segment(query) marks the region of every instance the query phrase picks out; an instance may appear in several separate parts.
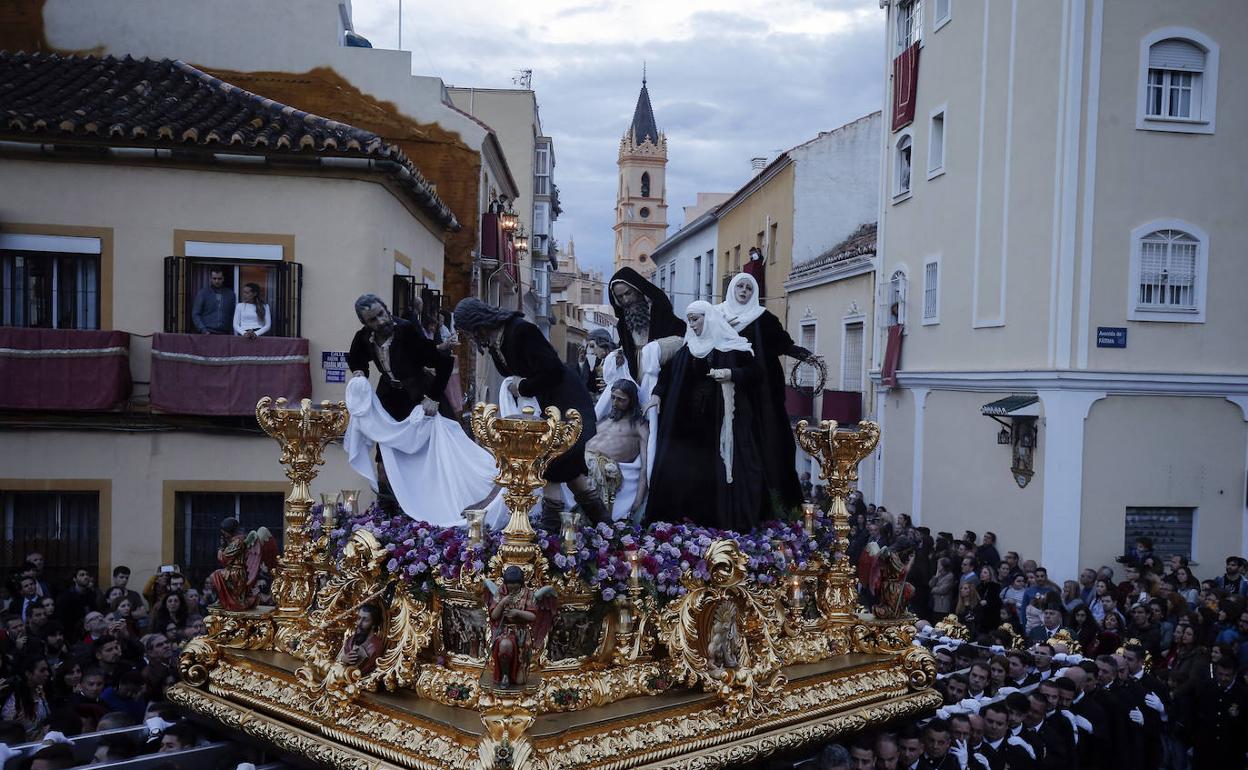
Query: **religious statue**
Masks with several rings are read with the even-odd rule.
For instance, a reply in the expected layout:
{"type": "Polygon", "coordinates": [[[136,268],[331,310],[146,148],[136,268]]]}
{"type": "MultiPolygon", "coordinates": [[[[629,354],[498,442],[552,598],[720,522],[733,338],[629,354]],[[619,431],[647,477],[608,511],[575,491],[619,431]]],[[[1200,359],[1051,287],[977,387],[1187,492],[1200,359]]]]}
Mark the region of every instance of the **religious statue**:
{"type": "Polygon", "coordinates": [[[576,409],[581,415],[582,431],[576,444],[548,464],[544,476],[547,483],[542,502],[542,526],[549,532],[559,532],[565,506],[560,485],[566,484],[586,517],[595,522],[610,521],[610,515],[598,491],[588,479],[584,453],[586,444],[595,434],[596,426],[594,402],[579,375],[563,362],[539,328],[524,318],[521,312],[501,309],[471,297],[460,301],[454,310],[455,327],[470,335],[480,350],[489,353],[498,372],[505,377],[512,377],[512,397],[534,397],[542,410],[554,406],[566,415],[568,409],[576,409]]]}
{"type": "Polygon", "coordinates": [[[484,582],[487,592],[486,600],[492,636],[490,663],[493,685],[503,688],[521,688],[528,684],[528,672],[533,659],[541,651],[554,620],[557,600],[552,585],[533,590],[525,586],[525,577],[521,568],[515,565],[504,568],[502,588],[489,579],[484,582]]]}
{"type": "Polygon", "coordinates": [[[859,559],[858,568],[861,580],[875,598],[873,613],[879,619],[894,619],[906,616],[908,606],[916,588],[906,580],[915,558],[915,548],[913,542],[904,534],[891,545],[881,549],[876,542],[869,543],[859,559]]]}
{"type": "Polygon", "coordinates": [[[277,543],[266,527],[260,527],[244,536],[237,518],[230,517],[222,520],[220,545],[217,552],[217,558],[221,567],[210,575],[210,579],[220,607],[229,611],[243,611],[253,609],[259,601],[254,588],[259,577],[262,565],[272,570],[277,564],[277,543]]]}
{"type": "Polygon", "coordinates": [[[709,614],[710,631],[707,643],[707,660],[713,673],[721,676],[725,672],[735,670],[740,666],[741,642],[736,602],[729,600],[724,600],[715,605],[709,614]]]}
{"type": "Polygon", "coordinates": [[[608,297],[617,317],[619,340],[632,378],[640,384],[643,373],[640,360],[641,352],[647,343],[664,339],[673,352],[686,332],[685,323],[675,315],[671,302],[663,291],[631,268],[623,267],[614,274],[609,283],[608,297]]]}
{"type": "Polygon", "coordinates": [[[365,604],[359,608],[356,627],[353,632],[348,632],[338,658],[339,661],[356,667],[362,675],[366,675],[372,671],[382,650],[382,640],[379,634],[381,623],[381,611],[375,604],[365,604]]]}
{"type": "Polygon", "coordinates": [[[599,421],[596,435],[587,443],[585,455],[590,477],[600,491],[607,506],[615,520],[635,518],[639,515],[647,494],[647,465],[650,428],[642,414],[637,386],[630,379],[620,379],[613,383],[609,393],[611,400],[611,411],[599,421]]]}
{"type": "Polygon", "coordinates": [[[768,488],[782,510],[777,513],[794,509],[802,502],[803,496],[795,465],[796,445],[785,403],[785,376],[780,357],[789,356],[804,361],[813,357],[810,351],[795,344],[779,319],[761,304],[762,293],[759,284],[751,274],[744,272],[732,278],[724,301],[718,305],[733,328],[751,344],[754,356],[763,370],[759,385],[758,422],[760,429],[760,444],[768,488]]]}
{"type": "Polygon", "coordinates": [[[582,352],[580,364],[580,374],[592,397],[599,398],[609,383],[604,377],[604,365],[617,347],[606,329],[596,329],[589,334],[587,346],[582,352]]]}
{"type": "Polygon", "coordinates": [[[697,525],[740,533],[752,531],[769,508],[759,447],[755,404],[760,370],[752,355],[750,343],[731,328],[720,309],[704,301],[695,301],[687,307],[688,330],[683,347],[662,367],[651,400],[658,403],[658,434],[646,512],[648,521],[687,517],[697,525]]]}

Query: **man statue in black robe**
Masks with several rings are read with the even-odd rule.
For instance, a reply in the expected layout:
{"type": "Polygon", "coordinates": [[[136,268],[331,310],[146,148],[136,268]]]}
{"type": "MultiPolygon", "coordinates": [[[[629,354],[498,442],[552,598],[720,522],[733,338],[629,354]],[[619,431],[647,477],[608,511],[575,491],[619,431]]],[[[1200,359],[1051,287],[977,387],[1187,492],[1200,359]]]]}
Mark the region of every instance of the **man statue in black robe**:
{"type": "Polygon", "coordinates": [[[659,403],[658,437],[646,511],[647,519],[672,521],[685,516],[698,525],[742,533],[751,531],[765,516],[764,477],[754,413],[760,369],[754,361],[750,344],[733,330],[719,309],[704,301],[695,301],[686,309],[689,325],[684,344],[662,368],[651,397],[659,403]]]}
{"type": "Polygon", "coordinates": [[[566,484],[587,518],[595,522],[610,522],[611,518],[597,489],[589,482],[584,454],[586,442],[596,434],[595,404],[579,375],[562,361],[552,346],[535,325],[525,320],[521,312],[500,309],[475,298],[466,298],[458,303],[454,312],[455,328],[471,335],[481,351],[489,353],[501,376],[519,378],[518,384],[513,384],[512,396],[534,397],[542,409],[555,405],[564,415],[570,409],[576,409],[582,417],[582,431],[576,444],[548,464],[544,477],[547,482],[542,505],[542,525],[549,532],[559,532],[564,504],[559,485],[566,484]]]}
{"type": "Polygon", "coordinates": [[[378,367],[380,375],[376,393],[384,409],[397,421],[405,420],[419,404],[429,416],[436,413],[444,396],[451,369],[443,365],[435,343],[413,324],[393,316],[382,299],[374,294],[363,294],[355,301],[355,310],[363,326],[354,335],[347,357],[348,366],[354,376],[369,376],[370,362],[378,367]]]}
{"type": "MultiPolygon", "coordinates": [[[[641,382],[640,361],[640,351],[649,342],[666,338],[682,338],[686,331],[686,324],[676,316],[671,303],[663,291],[629,267],[623,267],[614,274],[609,283],[608,297],[617,317],[617,329],[621,347],[627,360],[630,374],[636,382],[641,382]]],[[[674,342],[673,349],[679,344],[674,342]]]]}

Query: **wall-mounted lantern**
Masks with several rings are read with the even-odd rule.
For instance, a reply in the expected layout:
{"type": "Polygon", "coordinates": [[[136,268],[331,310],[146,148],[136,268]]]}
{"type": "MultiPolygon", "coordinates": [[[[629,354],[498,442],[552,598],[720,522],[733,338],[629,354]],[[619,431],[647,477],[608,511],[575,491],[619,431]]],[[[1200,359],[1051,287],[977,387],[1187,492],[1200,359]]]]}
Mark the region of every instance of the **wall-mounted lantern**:
{"type": "Polygon", "coordinates": [[[981,409],[981,414],[988,416],[1002,426],[997,435],[997,444],[1011,446],[1011,473],[1019,488],[1026,488],[1034,475],[1034,455],[1038,440],[1039,400],[1036,395],[1013,395],[984,405],[981,409]]]}

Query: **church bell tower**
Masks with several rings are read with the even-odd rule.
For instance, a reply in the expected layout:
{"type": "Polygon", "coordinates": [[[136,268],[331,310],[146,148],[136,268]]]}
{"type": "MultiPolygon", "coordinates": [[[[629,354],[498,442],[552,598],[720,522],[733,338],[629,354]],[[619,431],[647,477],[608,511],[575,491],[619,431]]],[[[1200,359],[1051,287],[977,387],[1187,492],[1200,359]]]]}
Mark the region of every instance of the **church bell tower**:
{"type": "Polygon", "coordinates": [[[616,212],[614,265],[616,269],[629,266],[648,278],[653,271],[649,256],[657,246],[665,240],[667,228],[665,170],[667,162],[667,139],[657,128],[644,73],[643,80],[631,124],[620,142],[618,157],[618,182],[616,212]]]}

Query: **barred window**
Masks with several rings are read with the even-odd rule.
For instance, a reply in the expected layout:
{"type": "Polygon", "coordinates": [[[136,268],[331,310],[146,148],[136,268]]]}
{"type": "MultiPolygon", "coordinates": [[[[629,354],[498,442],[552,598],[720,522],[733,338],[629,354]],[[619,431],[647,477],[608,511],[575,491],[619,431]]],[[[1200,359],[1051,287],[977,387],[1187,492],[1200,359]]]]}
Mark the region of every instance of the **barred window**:
{"type": "Polygon", "coordinates": [[[1199,241],[1187,233],[1175,230],[1163,230],[1150,233],[1143,238],[1140,247],[1140,261],[1138,307],[1151,309],[1196,310],[1195,282],[1199,241]]]}

